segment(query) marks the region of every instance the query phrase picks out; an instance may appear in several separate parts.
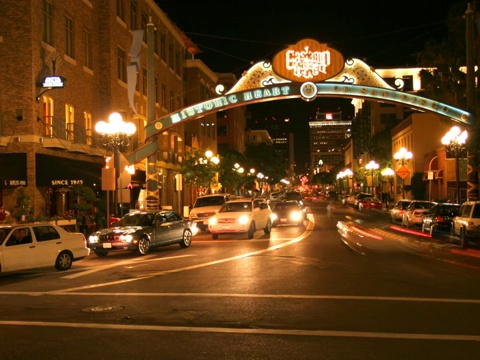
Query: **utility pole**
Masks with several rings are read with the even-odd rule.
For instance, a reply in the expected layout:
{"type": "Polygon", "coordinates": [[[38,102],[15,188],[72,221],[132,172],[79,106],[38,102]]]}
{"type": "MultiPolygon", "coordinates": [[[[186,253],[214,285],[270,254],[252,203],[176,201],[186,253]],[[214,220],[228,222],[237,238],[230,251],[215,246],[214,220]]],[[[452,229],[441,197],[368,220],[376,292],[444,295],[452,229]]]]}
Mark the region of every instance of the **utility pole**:
{"type": "MultiPolygon", "coordinates": [[[[156,98],[155,79],[154,36],[155,26],[152,21],[151,16],[146,27],[147,41],[147,121],[149,124],[155,121],[155,102],[156,98]]],[[[157,168],[157,154],[156,152],[148,156],[147,161],[146,174],[147,172],[146,185],[146,210],[151,211],[159,210],[160,206],[160,202],[158,188],[158,176],[159,176],[157,168]]],[[[149,142],[158,142],[157,136],[152,136],[149,140],[149,142]]]]}
{"type": "Polygon", "coordinates": [[[475,130],[477,126],[476,109],[476,98],[475,75],[475,50],[474,27],[474,13],[469,2],[465,13],[466,25],[466,65],[467,71],[466,76],[467,106],[467,110],[472,116],[474,122],[470,131],[473,136],[470,139],[470,143],[475,144],[470,149],[467,156],[468,165],[467,168],[467,200],[479,200],[479,175],[477,166],[478,152],[476,148],[477,147],[478,137],[475,130]]]}

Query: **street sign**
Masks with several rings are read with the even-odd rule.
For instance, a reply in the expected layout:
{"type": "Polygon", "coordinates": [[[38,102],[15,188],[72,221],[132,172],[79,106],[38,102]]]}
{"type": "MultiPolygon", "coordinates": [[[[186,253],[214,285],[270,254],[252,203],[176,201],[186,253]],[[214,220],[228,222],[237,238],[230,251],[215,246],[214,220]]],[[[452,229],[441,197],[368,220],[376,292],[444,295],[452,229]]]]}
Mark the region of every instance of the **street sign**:
{"type": "Polygon", "coordinates": [[[403,180],[410,175],[410,171],[407,167],[403,166],[397,170],[398,177],[399,175],[403,180]]]}

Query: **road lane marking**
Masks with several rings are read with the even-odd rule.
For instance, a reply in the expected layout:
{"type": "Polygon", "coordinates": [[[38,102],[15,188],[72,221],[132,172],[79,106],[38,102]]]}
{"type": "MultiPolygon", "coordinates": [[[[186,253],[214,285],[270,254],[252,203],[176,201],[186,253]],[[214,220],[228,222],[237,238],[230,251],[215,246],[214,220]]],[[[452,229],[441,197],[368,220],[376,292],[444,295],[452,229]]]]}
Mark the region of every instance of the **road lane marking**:
{"type": "Polygon", "coordinates": [[[71,279],[79,277],[108,269],[114,267],[131,264],[131,263],[140,262],[161,261],[180,258],[185,257],[194,256],[189,254],[184,255],[175,256],[158,258],[146,257],[141,257],[133,259],[126,260],[107,265],[97,266],[88,270],[82,271],[81,272],[61,277],[64,279],[71,279]]]}
{"type": "Polygon", "coordinates": [[[23,321],[0,321],[0,325],[27,326],[52,327],[97,329],[147,331],[155,331],[209,333],[240,334],[263,335],[292,336],[340,337],[371,338],[414,340],[437,340],[460,341],[480,341],[480,335],[456,334],[433,334],[411,333],[362,332],[360,331],[340,331],[318,330],[308,330],[292,329],[286,330],[272,329],[230,328],[208,327],[193,327],[171,326],[147,325],[130,325],[87,323],[53,322],[23,321]]]}
{"type": "Polygon", "coordinates": [[[297,237],[283,243],[273,245],[265,249],[255,251],[232,257],[217,260],[201,264],[192,265],[184,267],[166,270],[135,278],[118,280],[110,282],[94,284],[67,289],[48,291],[44,293],[48,294],[55,294],[65,292],[77,291],[82,290],[114,285],[147,279],[158,276],[186,271],[219,264],[244,258],[268,252],[292,245],[304,239],[312,233],[314,226],[314,222],[309,222],[304,233],[297,237]]]}

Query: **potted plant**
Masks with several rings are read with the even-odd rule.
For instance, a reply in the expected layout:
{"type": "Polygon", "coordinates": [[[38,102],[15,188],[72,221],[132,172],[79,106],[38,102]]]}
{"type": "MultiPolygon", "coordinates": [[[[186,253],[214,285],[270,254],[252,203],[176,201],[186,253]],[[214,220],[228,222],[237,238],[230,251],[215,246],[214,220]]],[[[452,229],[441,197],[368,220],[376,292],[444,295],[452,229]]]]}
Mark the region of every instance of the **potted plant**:
{"type": "Polygon", "coordinates": [[[25,187],[17,187],[14,192],[15,196],[15,205],[13,211],[13,215],[16,219],[21,221],[25,221],[25,217],[30,213],[30,196],[27,191],[25,187]]]}

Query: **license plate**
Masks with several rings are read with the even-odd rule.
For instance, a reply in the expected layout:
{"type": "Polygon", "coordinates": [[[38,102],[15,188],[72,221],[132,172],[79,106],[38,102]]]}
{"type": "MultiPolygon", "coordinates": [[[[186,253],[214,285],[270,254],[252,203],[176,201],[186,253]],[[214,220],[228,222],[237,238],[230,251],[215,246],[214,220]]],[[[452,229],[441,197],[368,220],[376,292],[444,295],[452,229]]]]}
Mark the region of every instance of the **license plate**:
{"type": "Polygon", "coordinates": [[[103,248],[112,248],[112,244],[110,243],[103,243],[103,248]]]}
{"type": "Polygon", "coordinates": [[[285,218],[280,219],[281,222],[287,222],[287,219],[285,218]]]}

